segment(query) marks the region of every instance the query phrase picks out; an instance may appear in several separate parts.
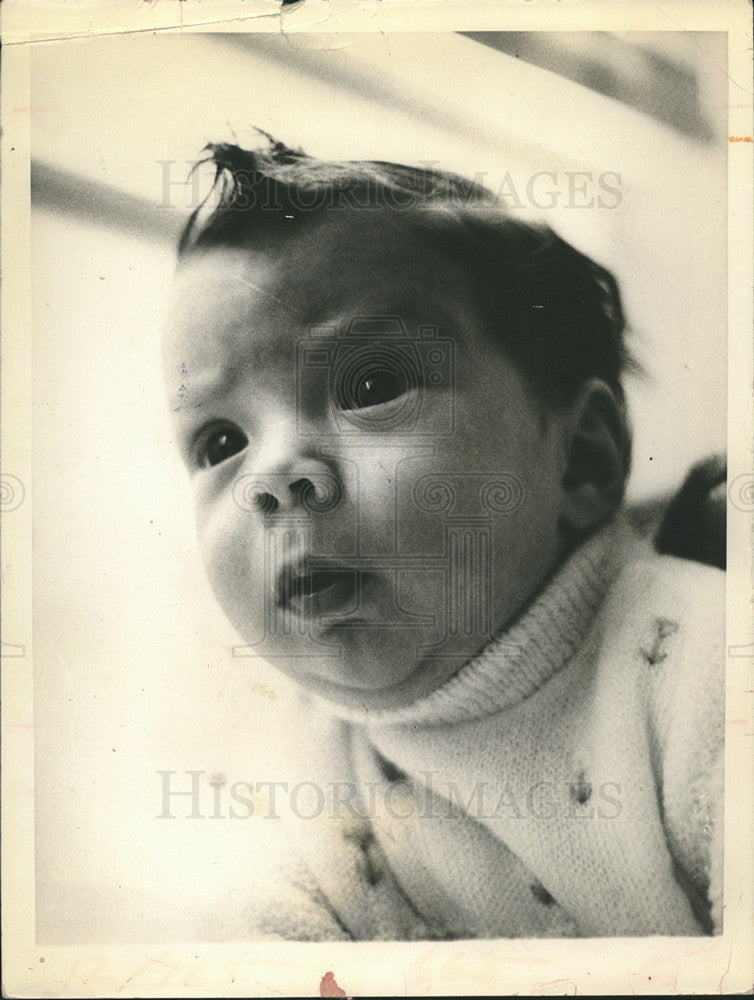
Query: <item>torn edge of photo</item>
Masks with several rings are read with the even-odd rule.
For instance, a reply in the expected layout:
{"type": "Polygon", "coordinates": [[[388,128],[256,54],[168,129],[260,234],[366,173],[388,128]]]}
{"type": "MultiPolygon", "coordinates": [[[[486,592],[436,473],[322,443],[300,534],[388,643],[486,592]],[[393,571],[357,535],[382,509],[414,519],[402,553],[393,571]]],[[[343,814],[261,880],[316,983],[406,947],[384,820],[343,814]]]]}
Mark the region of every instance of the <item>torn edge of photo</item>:
{"type": "Polygon", "coordinates": [[[752,517],[754,502],[751,5],[745,2],[590,3],[266,2],[5,2],[2,27],[2,740],[3,988],[7,997],[721,994],[754,990],[752,517]]]}

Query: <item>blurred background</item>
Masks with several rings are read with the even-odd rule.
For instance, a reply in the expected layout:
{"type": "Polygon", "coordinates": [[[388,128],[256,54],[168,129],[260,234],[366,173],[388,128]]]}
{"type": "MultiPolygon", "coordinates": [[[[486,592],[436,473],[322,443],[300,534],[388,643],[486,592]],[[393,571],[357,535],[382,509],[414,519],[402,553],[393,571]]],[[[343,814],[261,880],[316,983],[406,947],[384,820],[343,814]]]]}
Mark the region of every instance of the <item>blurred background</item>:
{"type": "Polygon", "coordinates": [[[283,682],[263,662],[233,656],[235,638],[216,610],[195,550],[188,486],[171,440],[160,374],[160,327],[178,230],[207,180],[185,181],[207,141],[253,142],[253,125],[323,158],[426,162],[484,180],[521,217],[543,219],[574,245],[614,271],[621,283],[634,352],[646,374],[627,384],[634,431],[634,460],[629,495],[638,500],[675,489],[694,460],[725,448],[727,291],[727,39],[724,33],[654,33],[292,34],[201,34],[96,38],[32,46],[32,244],[34,387],[33,447],[37,885],[37,925],[40,944],[225,936],[224,916],[275,860],[275,822],[261,816],[215,822],[214,789],[221,789],[220,814],[227,817],[229,784],[273,779],[275,747],[296,736],[286,731],[283,682]],[[172,771],[172,790],[190,791],[189,770],[199,771],[203,819],[187,819],[191,799],[172,799],[173,820],[161,819],[164,771],[172,771]]]}

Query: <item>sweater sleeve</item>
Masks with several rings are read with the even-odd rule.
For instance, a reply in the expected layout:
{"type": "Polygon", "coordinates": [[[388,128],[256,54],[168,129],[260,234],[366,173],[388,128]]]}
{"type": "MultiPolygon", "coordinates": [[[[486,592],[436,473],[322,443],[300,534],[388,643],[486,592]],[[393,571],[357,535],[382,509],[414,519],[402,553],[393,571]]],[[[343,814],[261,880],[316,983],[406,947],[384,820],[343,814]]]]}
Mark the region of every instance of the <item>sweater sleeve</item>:
{"type": "Polygon", "coordinates": [[[269,881],[264,890],[248,901],[244,914],[244,937],[256,940],[324,941],[335,940],[353,940],[353,936],[345,926],[304,859],[296,858],[284,869],[279,870],[269,881]]]}
{"type": "Polygon", "coordinates": [[[721,571],[682,560],[667,559],[668,571],[663,582],[684,592],[686,609],[681,621],[656,621],[657,633],[654,645],[647,649],[651,726],[664,827],[677,880],[690,900],[696,919],[707,933],[722,933],[723,807],[724,721],[725,577],[721,571]]]}
{"type": "Polygon", "coordinates": [[[306,843],[292,846],[287,863],[278,867],[253,894],[247,895],[235,935],[254,940],[330,941],[335,940],[422,940],[438,936],[413,907],[396,881],[367,821],[336,821],[326,831],[314,824],[306,833],[306,843]]]}
{"type": "Polygon", "coordinates": [[[237,886],[215,898],[195,915],[190,937],[208,941],[320,941],[353,940],[353,936],[344,925],[305,860],[290,853],[286,860],[278,850],[277,864],[267,867],[263,875],[254,875],[254,858],[251,854],[248,869],[239,873],[237,886]]]}

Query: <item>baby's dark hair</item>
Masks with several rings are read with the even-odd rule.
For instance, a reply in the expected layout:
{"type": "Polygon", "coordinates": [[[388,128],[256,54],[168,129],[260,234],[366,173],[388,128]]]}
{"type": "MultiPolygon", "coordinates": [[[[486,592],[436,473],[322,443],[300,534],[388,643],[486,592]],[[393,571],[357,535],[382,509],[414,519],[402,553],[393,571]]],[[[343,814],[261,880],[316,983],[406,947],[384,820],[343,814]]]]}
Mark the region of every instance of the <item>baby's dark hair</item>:
{"type": "Polygon", "coordinates": [[[493,336],[530,383],[534,392],[549,406],[570,400],[589,377],[602,378],[623,401],[621,376],[629,360],[624,343],[625,322],[617,283],[611,274],[557,236],[548,226],[523,223],[511,217],[489,190],[458,175],[430,168],[377,161],[330,162],[311,157],[260,132],[265,144],[251,151],[232,144],[209,144],[200,163],[215,165],[213,190],[190,217],[179,240],[178,259],[212,247],[276,246],[303,225],[322,218],[324,213],[348,210],[402,212],[401,222],[426,238],[465,270],[493,336]]]}

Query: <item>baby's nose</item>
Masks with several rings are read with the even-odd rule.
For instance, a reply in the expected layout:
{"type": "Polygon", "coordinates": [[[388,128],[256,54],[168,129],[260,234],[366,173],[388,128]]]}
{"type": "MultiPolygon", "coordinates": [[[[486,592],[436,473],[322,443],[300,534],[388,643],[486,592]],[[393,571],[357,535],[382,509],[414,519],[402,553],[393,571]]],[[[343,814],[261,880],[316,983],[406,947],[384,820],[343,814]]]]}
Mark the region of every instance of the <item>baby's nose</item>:
{"type": "Polygon", "coordinates": [[[339,479],[333,472],[314,462],[314,466],[292,467],[289,471],[246,474],[239,479],[234,488],[235,501],[243,508],[265,515],[281,515],[295,513],[324,513],[335,509],[341,501],[343,490],[339,479]]]}

